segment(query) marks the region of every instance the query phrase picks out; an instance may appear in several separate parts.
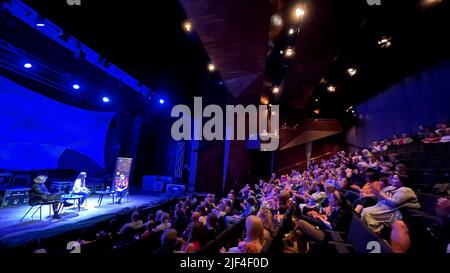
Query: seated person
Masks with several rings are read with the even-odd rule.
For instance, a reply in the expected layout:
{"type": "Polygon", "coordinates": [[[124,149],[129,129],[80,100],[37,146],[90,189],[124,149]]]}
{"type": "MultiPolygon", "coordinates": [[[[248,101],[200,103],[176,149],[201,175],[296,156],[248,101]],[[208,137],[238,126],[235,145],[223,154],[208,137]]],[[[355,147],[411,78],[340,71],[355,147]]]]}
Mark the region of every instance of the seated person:
{"type": "MultiPolygon", "coordinates": [[[[34,179],[34,183],[31,188],[29,192],[29,204],[33,206],[35,205],[52,203],[54,213],[53,218],[58,219],[60,218],[59,214],[60,206],[63,201],[58,194],[51,194],[45,185],[45,183],[48,177],[44,175],[40,175],[34,179]]],[[[64,202],[63,206],[69,206],[74,205],[70,203],[64,202]]]]}
{"type": "Polygon", "coordinates": [[[417,209],[421,207],[417,197],[413,190],[406,185],[408,185],[407,176],[395,173],[391,180],[391,185],[382,190],[371,185],[372,190],[379,201],[373,206],[362,209],[362,219],[368,226],[371,229],[375,232],[380,232],[383,227],[391,228],[395,221],[402,219],[402,215],[399,210],[402,208],[410,208],[417,209]]]}
{"type": "Polygon", "coordinates": [[[119,178],[116,179],[115,186],[115,190],[119,198],[118,202],[116,203],[121,204],[122,197],[127,193],[128,189],[128,178],[127,180],[124,174],[120,174],[119,178]]]}
{"type": "Polygon", "coordinates": [[[313,218],[311,222],[306,218],[298,221],[293,233],[295,238],[297,239],[298,252],[305,252],[307,249],[307,240],[313,240],[319,242],[325,238],[325,234],[324,230],[333,230],[347,233],[351,222],[352,214],[349,208],[347,208],[347,203],[342,193],[338,191],[334,191],[328,195],[330,207],[327,214],[321,214],[311,210],[308,215],[313,218]]]}
{"type": "Polygon", "coordinates": [[[422,142],[427,144],[430,143],[437,143],[441,140],[441,136],[436,134],[432,132],[426,137],[426,138],[422,140],[422,142]]]}
{"type": "Polygon", "coordinates": [[[244,200],[241,204],[241,205],[244,209],[244,210],[241,214],[237,215],[237,214],[230,216],[225,216],[225,221],[227,228],[231,226],[241,220],[256,212],[256,207],[255,209],[256,202],[255,198],[253,196],[249,196],[247,200],[244,200]]]}
{"type": "Polygon", "coordinates": [[[131,218],[131,222],[124,224],[119,233],[123,233],[130,230],[135,230],[139,229],[144,226],[144,224],[142,220],[140,220],[140,215],[138,211],[136,210],[132,212],[131,218]]]}
{"type": "Polygon", "coordinates": [[[363,209],[363,208],[375,205],[377,201],[376,197],[372,189],[373,188],[377,189],[379,191],[381,190],[377,175],[373,172],[367,172],[366,175],[366,183],[361,189],[359,186],[353,185],[352,184],[351,188],[359,192],[359,199],[355,200],[353,203],[355,210],[356,213],[360,214],[363,209]]]}
{"type": "MultiPolygon", "coordinates": [[[[246,236],[243,242],[239,242],[238,247],[233,247],[228,250],[229,253],[260,253],[262,249],[264,242],[264,229],[262,220],[258,216],[250,215],[246,220],[246,236]]],[[[227,252],[225,248],[221,248],[220,252],[223,253],[227,252]]]]}
{"type": "Polygon", "coordinates": [[[445,131],[445,135],[441,137],[440,141],[441,143],[445,143],[450,142],[450,128],[446,128],[445,131]]]}
{"type": "Polygon", "coordinates": [[[86,186],[86,179],[87,175],[85,172],[81,172],[78,176],[74,183],[72,190],[73,195],[74,194],[81,195],[83,196],[80,202],[80,206],[82,206],[90,193],[89,189],[86,186]]]}

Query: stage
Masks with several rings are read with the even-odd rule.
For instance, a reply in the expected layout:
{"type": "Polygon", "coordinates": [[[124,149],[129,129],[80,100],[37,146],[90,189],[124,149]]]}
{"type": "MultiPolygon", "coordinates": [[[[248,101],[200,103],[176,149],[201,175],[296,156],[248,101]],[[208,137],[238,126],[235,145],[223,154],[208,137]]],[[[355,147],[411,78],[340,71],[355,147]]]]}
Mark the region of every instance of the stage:
{"type": "Polygon", "coordinates": [[[6,208],[0,208],[0,249],[25,243],[31,239],[51,237],[65,232],[90,226],[96,223],[110,219],[121,212],[125,213],[135,208],[143,206],[152,206],[167,200],[163,195],[140,195],[130,195],[128,201],[125,197],[120,204],[112,204],[112,199],[108,196],[104,196],[101,206],[98,206],[99,195],[93,195],[88,198],[87,208],[81,208],[80,212],[76,206],[65,208],[60,215],[62,219],[54,219],[49,214],[49,206],[42,206],[42,221],[39,220],[39,211],[31,219],[31,216],[35,209],[31,210],[21,223],[20,221],[30,207],[28,205],[6,208]]]}

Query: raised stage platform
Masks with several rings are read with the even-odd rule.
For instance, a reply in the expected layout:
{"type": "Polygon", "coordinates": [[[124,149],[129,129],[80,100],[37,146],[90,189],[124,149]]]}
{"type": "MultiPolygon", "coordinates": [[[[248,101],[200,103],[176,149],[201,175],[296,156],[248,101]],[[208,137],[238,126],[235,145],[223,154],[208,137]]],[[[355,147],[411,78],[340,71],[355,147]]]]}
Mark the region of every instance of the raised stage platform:
{"type": "Polygon", "coordinates": [[[162,194],[142,195],[130,195],[129,200],[125,197],[121,204],[112,204],[112,198],[105,196],[100,207],[98,205],[99,195],[93,195],[88,198],[87,208],[79,210],[76,206],[65,208],[61,215],[61,219],[54,219],[49,214],[49,210],[48,206],[42,206],[42,221],[39,220],[39,211],[34,216],[32,220],[31,216],[33,210],[20,222],[21,219],[30,207],[29,205],[23,205],[15,207],[0,208],[0,249],[7,247],[23,244],[32,239],[40,238],[41,239],[57,235],[69,231],[91,226],[96,223],[107,220],[122,212],[128,212],[132,209],[143,206],[152,206],[163,202],[168,199],[162,194]]]}

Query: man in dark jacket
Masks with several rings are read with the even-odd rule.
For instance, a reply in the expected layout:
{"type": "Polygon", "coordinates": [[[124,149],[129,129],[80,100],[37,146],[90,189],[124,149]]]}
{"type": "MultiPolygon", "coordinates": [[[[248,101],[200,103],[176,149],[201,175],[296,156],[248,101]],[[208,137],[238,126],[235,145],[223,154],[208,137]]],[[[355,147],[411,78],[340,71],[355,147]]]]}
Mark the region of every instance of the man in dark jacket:
{"type": "Polygon", "coordinates": [[[53,211],[54,213],[53,218],[57,219],[61,218],[58,213],[59,212],[61,203],[60,196],[56,194],[51,194],[45,185],[45,183],[48,177],[44,175],[40,175],[34,179],[34,183],[31,188],[29,192],[29,204],[33,206],[41,204],[47,204],[51,203],[53,207],[53,211]]]}

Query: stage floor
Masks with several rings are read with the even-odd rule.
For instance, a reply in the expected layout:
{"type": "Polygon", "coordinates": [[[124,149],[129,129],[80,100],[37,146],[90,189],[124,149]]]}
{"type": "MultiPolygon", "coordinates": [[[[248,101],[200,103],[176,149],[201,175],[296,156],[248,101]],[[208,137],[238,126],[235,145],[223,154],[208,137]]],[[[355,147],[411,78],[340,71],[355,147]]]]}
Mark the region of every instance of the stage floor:
{"type": "Polygon", "coordinates": [[[112,200],[110,196],[105,196],[100,207],[98,205],[98,195],[93,195],[88,198],[87,207],[78,212],[78,208],[75,206],[67,208],[60,214],[61,219],[53,219],[49,213],[49,206],[42,206],[42,221],[39,220],[39,210],[31,220],[31,216],[35,209],[31,210],[21,223],[20,220],[31,206],[25,205],[16,207],[4,208],[0,208],[0,248],[19,245],[36,238],[44,238],[54,236],[72,230],[90,226],[97,222],[104,221],[125,210],[130,211],[128,210],[142,206],[152,206],[164,201],[164,195],[130,195],[129,200],[125,197],[122,201],[122,204],[112,204],[112,200]]]}

